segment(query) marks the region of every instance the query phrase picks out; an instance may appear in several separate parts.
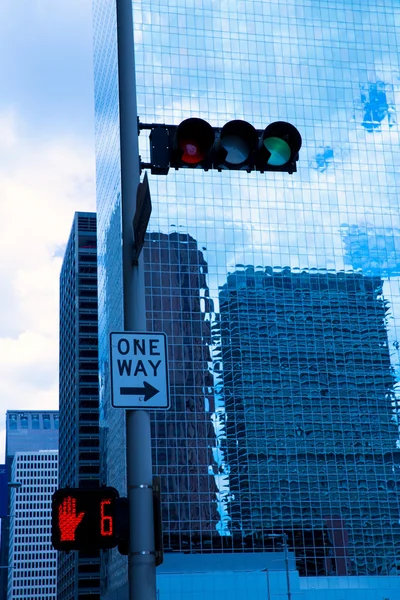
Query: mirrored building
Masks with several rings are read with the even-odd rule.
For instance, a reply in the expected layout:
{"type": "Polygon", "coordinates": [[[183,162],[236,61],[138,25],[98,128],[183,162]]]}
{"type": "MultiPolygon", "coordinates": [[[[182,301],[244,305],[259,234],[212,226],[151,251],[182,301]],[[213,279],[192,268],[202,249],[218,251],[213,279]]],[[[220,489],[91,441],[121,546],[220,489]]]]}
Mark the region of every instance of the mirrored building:
{"type": "Polygon", "coordinates": [[[170,378],[170,392],[174,400],[170,410],[157,412],[153,417],[153,468],[161,480],[161,493],[168,502],[163,502],[163,525],[165,550],[172,550],[179,548],[201,548],[203,535],[206,541],[216,536],[219,520],[216,500],[217,486],[210,473],[215,463],[213,455],[216,439],[211,416],[215,413],[210,349],[211,343],[211,325],[208,315],[210,309],[206,279],[207,265],[195,239],[188,235],[175,233],[169,234],[150,234],[145,254],[145,279],[147,291],[147,331],[165,331],[168,341],[168,359],[170,378]]]}
{"type": "MultiPolygon", "coordinates": [[[[180,514],[164,493],[165,509],[180,532],[191,532],[168,540],[171,549],[208,552],[267,549],[278,542],[267,535],[285,532],[302,574],[396,574],[399,561],[398,449],[400,265],[399,179],[400,145],[397,117],[400,87],[397,21],[400,17],[398,1],[274,0],[231,2],[167,0],[133,0],[138,111],[141,122],[178,124],[185,118],[198,116],[218,127],[233,119],[244,119],[260,130],[273,121],[286,120],[297,127],[303,138],[297,173],[257,173],[179,169],[164,176],[149,176],[153,207],[145,250],[148,268],[147,294],[159,303],[147,305],[149,327],[169,329],[182,348],[173,366],[184,385],[173,389],[171,414],[153,421],[154,446],[173,445],[157,464],[171,484],[163,487],[184,499],[180,514]],[[190,367],[193,384],[182,378],[182,364],[190,367]],[[175,249],[153,252],[150,246],[161,242],[175,249]],[[189,272],[182,257],[198,254],[189,272]],[[193,250],[179,252],[185,235],[193,250]],[[210,505],[200,509],[199,497],[210,505]],[[197,503],[193,512],[184,502],[197,503]],[[195,487],[188,496],[186,485],[195,487]],[[158,315],[166,302],[162,320],[158,315]]],[[[106,456],[101,476],[124,493],[125,479],[124,413],[110,407],[108,333],[123,328],[118,97],[115,6],[107,0],[94,0],[99,290],[100,428],[106,456]]],[[[107,556],[103,596],[111,600],[126,580],[126,559],[113,550],[107,556]]],[[[142,159],[148,160],[149,144],[145,131],[139,138],[142,159]]]]}

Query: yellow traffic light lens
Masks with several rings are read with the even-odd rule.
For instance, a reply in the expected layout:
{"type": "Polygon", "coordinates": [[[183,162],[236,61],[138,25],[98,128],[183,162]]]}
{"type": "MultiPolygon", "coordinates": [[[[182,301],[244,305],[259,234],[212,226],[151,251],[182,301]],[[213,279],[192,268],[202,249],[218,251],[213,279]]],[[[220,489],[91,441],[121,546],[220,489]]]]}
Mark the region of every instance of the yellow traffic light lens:
{"type": "Polygon", "coordinates": [[[266,148],[271,154],[268,160],[268,164],[272,166],[282,166],[286,164],[289,160],[291,156],[291,148],[285,141],[278,137],[270,137],[263,140],[263,143],[266,148]]]}
{"type": "Polygon", "coordinates": [[[218,150],[219,154],[217,159],[220,163],[229,168],[232,167],[240,168],[246,165],[246,163],[257,145],[258,138],[257,133],[254,127],[246,121],[238,120],[234,120],[225,124],[221,130],[218,146],[218,150]]]}
{"type": "Polygon", "coordinates": [[[250,153],[250,149],[247,142],[242,138],[236,135],[226,135],[221,140],[221,144],[223,148],[227,151],[227,155],[225,159],[227,163],[234,165],[240,164],[247,160],[250,153]]]}

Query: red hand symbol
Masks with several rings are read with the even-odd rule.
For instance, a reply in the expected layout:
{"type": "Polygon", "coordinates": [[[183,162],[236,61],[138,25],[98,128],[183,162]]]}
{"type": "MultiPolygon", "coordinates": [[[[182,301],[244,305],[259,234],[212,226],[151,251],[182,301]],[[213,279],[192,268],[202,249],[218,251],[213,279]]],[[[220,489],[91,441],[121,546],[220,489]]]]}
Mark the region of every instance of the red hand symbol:
{"type": "Polygon", "coordinates": [[[61,534],[61,541],[75,541],[75,532],[85,513],[83,512],[77,514],[76,509],[76,498],[67,495],[59,506],[58,510],[59,518],[59,527],[61,534]]]}

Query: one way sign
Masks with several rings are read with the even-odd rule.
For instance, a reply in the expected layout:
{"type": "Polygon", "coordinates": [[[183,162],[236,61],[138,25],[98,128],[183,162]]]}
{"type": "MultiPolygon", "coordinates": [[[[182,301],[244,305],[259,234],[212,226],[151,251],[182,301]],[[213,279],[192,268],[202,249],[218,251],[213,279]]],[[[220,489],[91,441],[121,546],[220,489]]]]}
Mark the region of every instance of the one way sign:
{"type": "Polygon", "coordinates": [[[113,332],[110,336],[110,353],[112,392],[112,405],[117,408],[164,409],[169,409],[169,393],[167,355],[167,341],[165,333],[113,332]]]}

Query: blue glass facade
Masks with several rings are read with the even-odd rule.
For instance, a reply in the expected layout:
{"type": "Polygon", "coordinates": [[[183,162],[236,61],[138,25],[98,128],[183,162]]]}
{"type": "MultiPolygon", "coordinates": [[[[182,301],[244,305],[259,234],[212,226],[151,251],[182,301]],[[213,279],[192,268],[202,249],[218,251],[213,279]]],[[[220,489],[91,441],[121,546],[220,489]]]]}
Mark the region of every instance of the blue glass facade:
{"type": "MultiPolygon", "coordinates": [[[[303,140],[297,174],[184,171],[149,177],[153,206],[146,248],[148,327],[169,332],[173,388],[171,412],[153,419],[155,466],[163,477],[166,548],[211,551],[242,549],[264,550],[273,545],[267,534],[285,531],[302,574],[381,575],[398,571],[400,544],[398,393],[399,377],[400,261],[399,178],[400,145],[397,117],[400,95],[398,1],[255,0],[224,2],[212,0],[133,0],[139,117],[142,122],[176,123],[190,116],[200,116],[216,127],[238,117],[261,129],[275,120],[288,120],[300,130],[303,140]]],[[[99,280],[99,337],[101,384],[101,428],[107,456],[102,476],[123,493],[125,480],[124,414],[109,407],[108,333],[123,327],[117,66],[115,9],[108,0],[94,0],[99,280]]],[[[126,559],[110,551],[104,589],[111,594],[126,576],[126,559]]],[[[142,131],[139,142],[143,159],[148,159],[148,141],[142,131]]]]}
{"type": "Polygon", "coordinates": [[[393,567],[395,550],[389,550],[400,531],[395,473],[400,454],[395,451],[398,432],[389,409],[395,401],[395,377],[391,367],[386,324],[389,308],[382,295],[382,279],[357,273],[319,273],[246,269],[229,274],[227,283],[220,290],[220,321],[226,425],[226,450],[232,498],[229,507],[232,535],[256,539],[259,545],[268,531],[285,530],[296,555],[300,575],[388,574],[393,567]]]}

